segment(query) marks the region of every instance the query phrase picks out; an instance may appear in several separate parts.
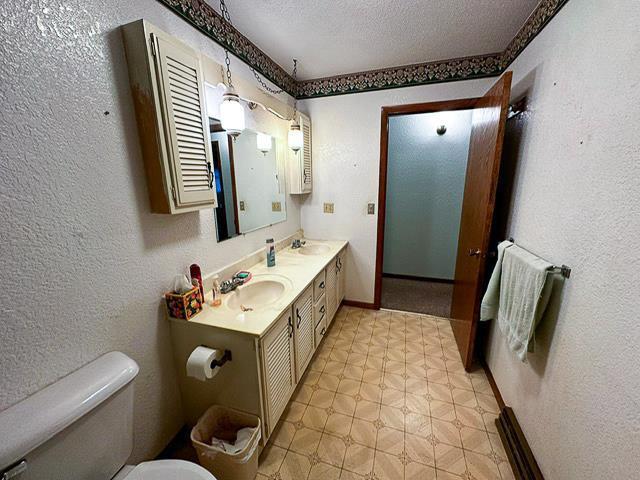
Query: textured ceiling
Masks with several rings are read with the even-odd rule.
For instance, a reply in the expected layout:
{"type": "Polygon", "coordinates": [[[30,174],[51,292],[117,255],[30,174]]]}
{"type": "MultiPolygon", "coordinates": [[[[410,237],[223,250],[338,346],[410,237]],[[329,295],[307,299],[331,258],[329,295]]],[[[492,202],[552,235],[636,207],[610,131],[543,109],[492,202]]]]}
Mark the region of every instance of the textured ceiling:
{"type": "MultiPolygon", "coordinates": [[[[298,79],[307,79],[408,64],[497,52],[503,51],[537,4],[537,0],[371,0],[346,1],[340,2],[326,0],[226,0],[233,25],[282,67],[290,71],[293,57],[299,60],[298,79]]],[[[220,4],[213,0],[207,0],[218,12],[220,4]]]]}

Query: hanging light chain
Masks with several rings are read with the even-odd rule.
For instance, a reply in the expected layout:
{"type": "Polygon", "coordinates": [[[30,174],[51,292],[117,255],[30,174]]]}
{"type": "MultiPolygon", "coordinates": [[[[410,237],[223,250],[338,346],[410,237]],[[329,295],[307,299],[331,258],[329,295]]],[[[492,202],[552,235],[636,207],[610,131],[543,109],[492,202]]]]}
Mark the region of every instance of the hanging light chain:
{"type": "MultiPolygon", "coordinates": [[[[225,0],[220,0],[220,7],[221,15],[225,23],[224,27],[226,40],[227,44],[230,44],[229,34],[230,30],[229,28],[232,24],[229,12],[225,2],[225,0]]],[[[265,83],[253,66],[248,66],[256,79],[263,89],[272,94],[280,94],[285,91],[282,89],[274,89],[265,83]]],[[[227,48],[225,48],[225,61],[227,70],[226,72],[229,87],[233,87],[231,78],[229,52],[227,48]]],[[[293,78],[295,83],[297,75],[297,60],[294,58],[293,78]]],[[[294,109],[295,111],[295,104],[294,109]]]]}

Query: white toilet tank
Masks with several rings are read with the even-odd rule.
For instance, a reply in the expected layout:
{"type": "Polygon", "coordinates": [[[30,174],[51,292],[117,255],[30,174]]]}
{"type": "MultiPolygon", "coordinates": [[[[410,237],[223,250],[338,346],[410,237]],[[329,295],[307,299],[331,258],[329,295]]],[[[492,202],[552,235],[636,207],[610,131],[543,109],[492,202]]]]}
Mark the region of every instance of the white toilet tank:
{"type": "Polygon", "coordinates": [[[138,366],[131,358],[120,352],[112,352],[104,355],[19,403],[0,413],[0,479],[5,472],[26,459],[26,469],[14,480],[108,480],[115,476],[128,459],[133,447],[133,380],[139,371],[138,366]]]}

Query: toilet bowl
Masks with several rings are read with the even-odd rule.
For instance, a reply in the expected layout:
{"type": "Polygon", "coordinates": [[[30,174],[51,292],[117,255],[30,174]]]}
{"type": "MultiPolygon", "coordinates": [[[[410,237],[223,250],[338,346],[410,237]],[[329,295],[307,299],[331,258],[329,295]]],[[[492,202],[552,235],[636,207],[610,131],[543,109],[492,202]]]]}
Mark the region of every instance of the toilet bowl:
{"type": "Polygon", "coordinates": [[[214,476],[199,465],[181,460],[160,460],[143,462],[136,466],[126,465],[133,449],[133,382],[139,370],[138,365],[122,352],[110,352],[0,413],[0,478],[15,478],[21,480],[215,480],[214,476]]]}
{"type": "Polygon", "coordinates": [[[142,463],[134,467],[126,466],[116,475],[113,480],[216,480],[214,476],[202,467],[191,462],[180,460],[157,460],[142,463]]]}

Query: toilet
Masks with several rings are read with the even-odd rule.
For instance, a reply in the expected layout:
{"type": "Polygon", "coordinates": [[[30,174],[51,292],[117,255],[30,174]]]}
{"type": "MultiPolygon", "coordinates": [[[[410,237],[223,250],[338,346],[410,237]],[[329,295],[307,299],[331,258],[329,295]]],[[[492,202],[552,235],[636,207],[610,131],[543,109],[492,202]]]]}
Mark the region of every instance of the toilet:
{"type": "Polygon", "coordinates": [[[214,476],[199,465],[181,460],[160,460],[143,462],[136,466],[125,464],[133,449],[133,382],[139,370],[137,363],[120,351],[106,354],[15,405],[0,413],[0,478],[20,480],[217,480],[214,476]]]}

